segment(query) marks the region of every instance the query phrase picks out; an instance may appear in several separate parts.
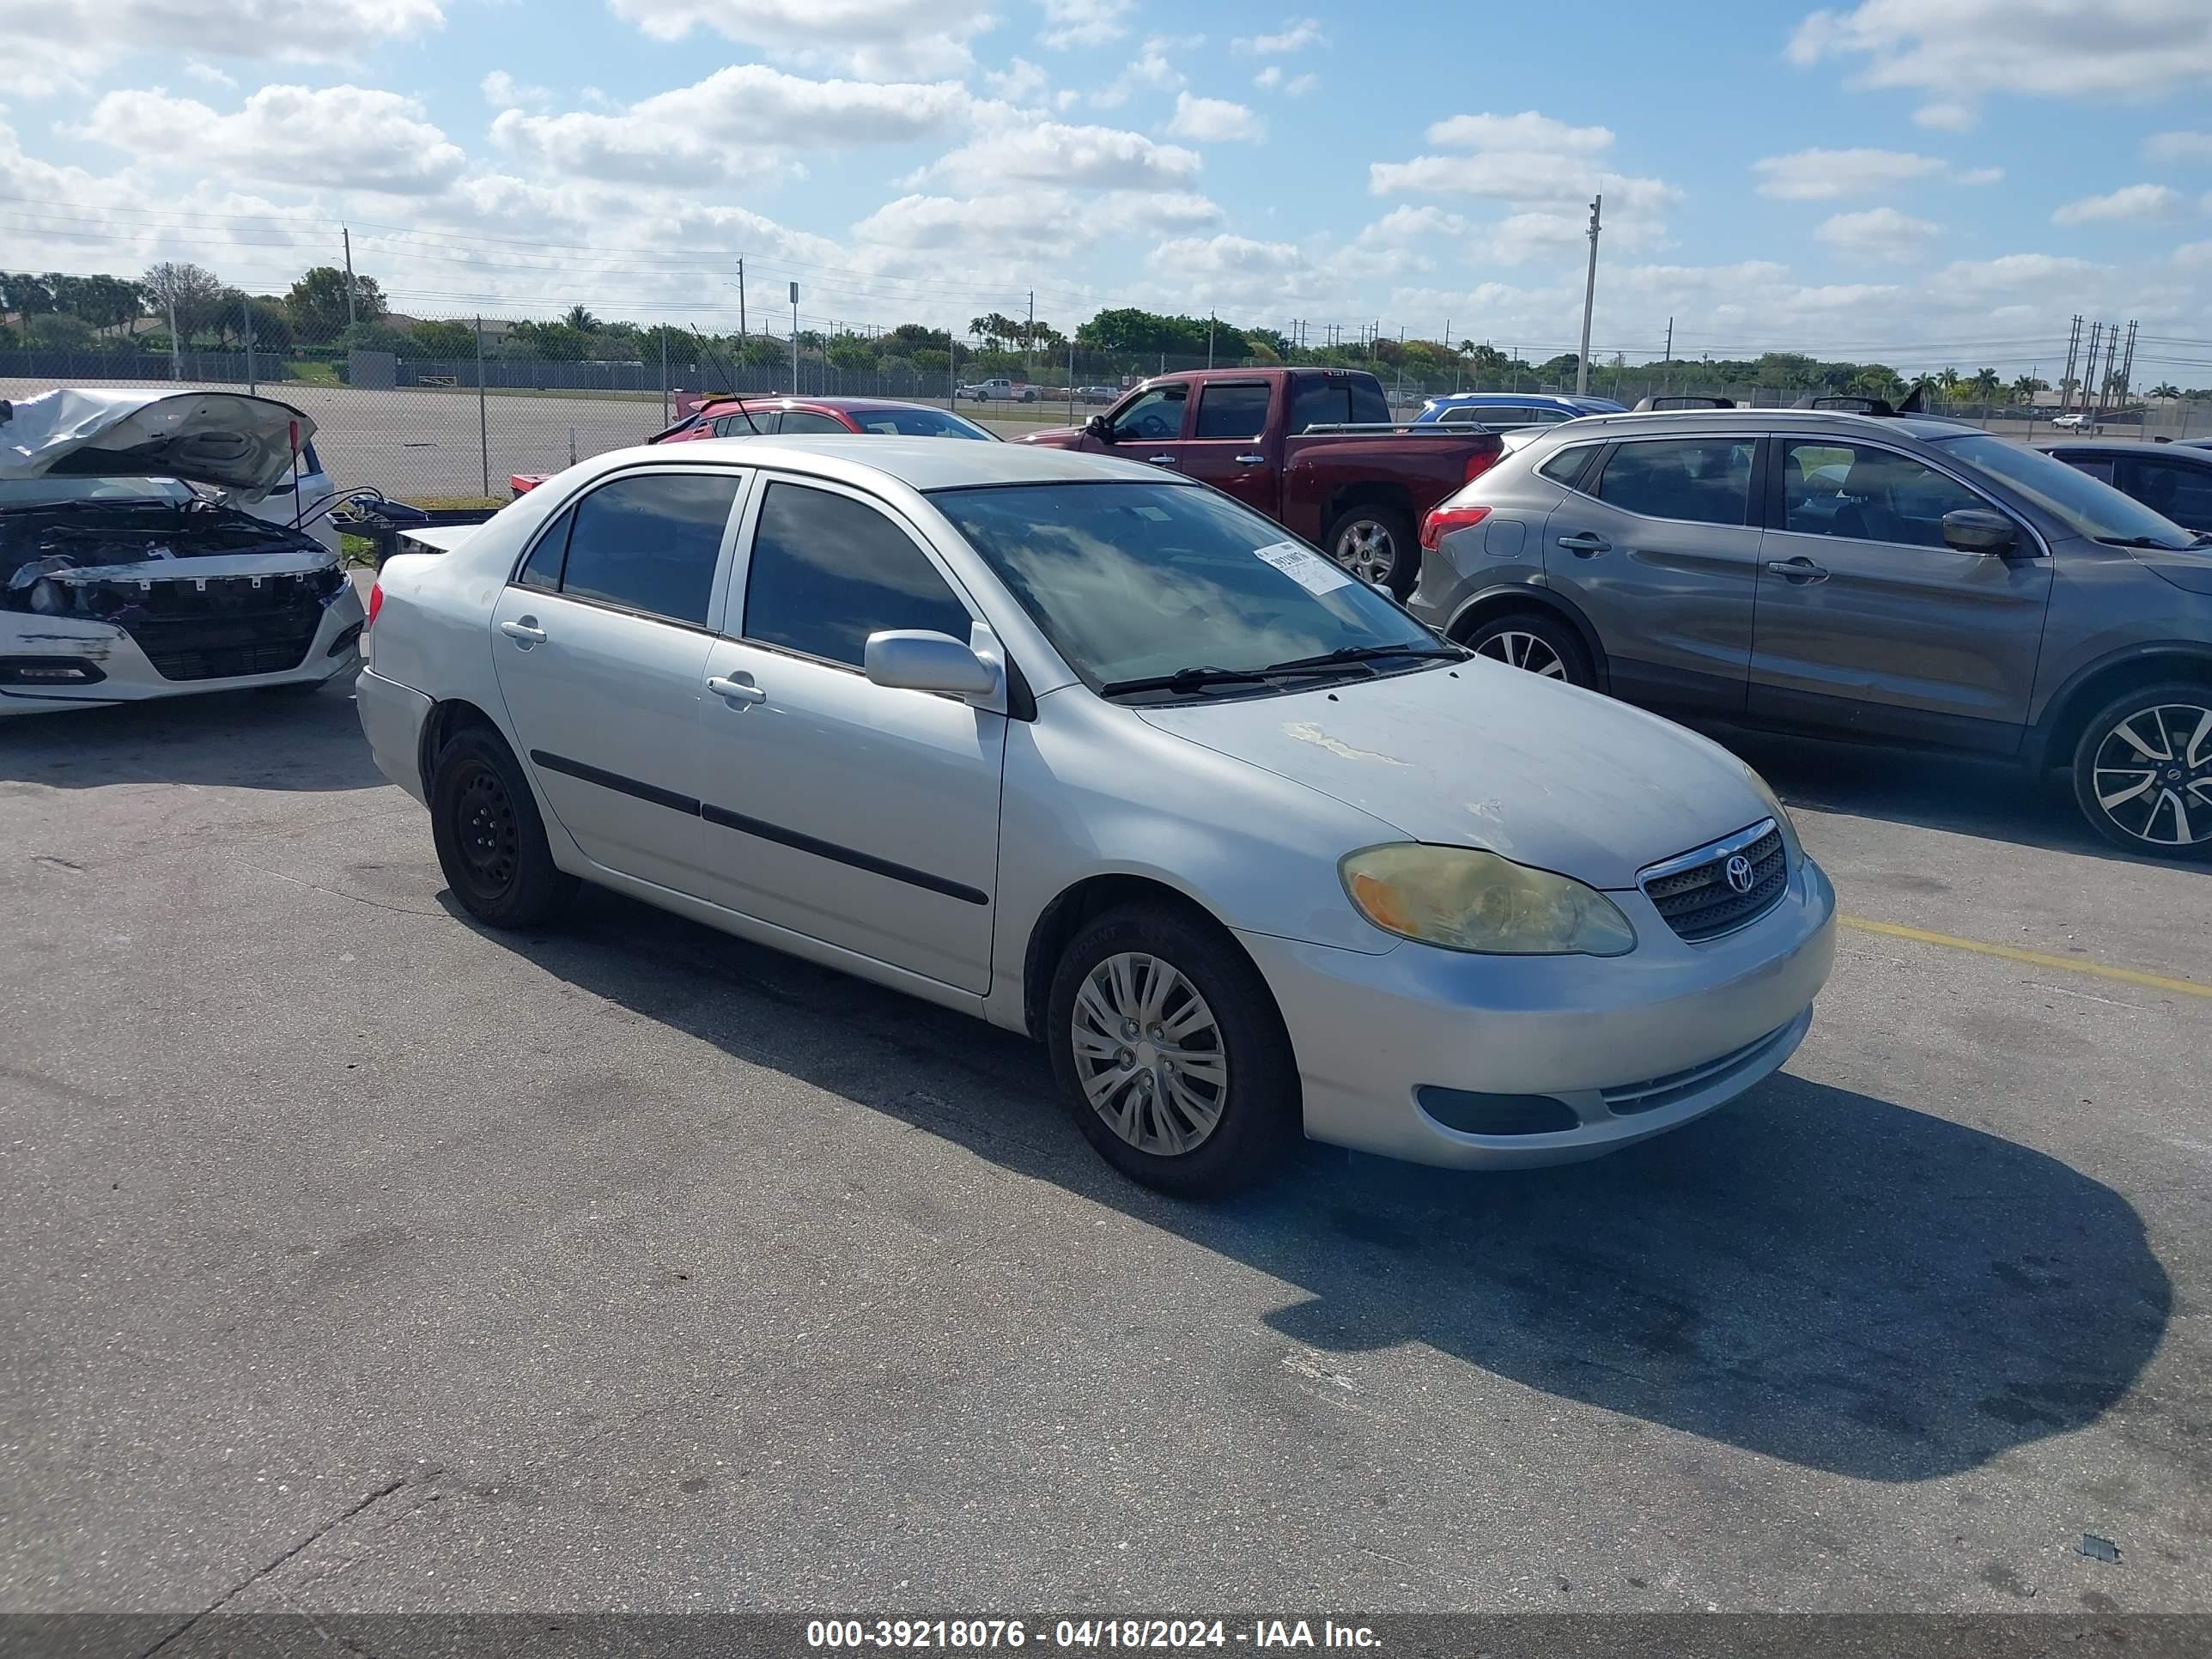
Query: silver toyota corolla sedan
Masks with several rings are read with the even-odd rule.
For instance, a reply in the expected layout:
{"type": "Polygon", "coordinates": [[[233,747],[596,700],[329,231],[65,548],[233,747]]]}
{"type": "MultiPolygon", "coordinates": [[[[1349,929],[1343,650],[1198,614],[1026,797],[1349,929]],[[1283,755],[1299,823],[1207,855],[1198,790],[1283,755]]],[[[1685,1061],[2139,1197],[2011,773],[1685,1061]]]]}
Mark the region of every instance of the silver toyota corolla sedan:
{"type": "Polygon", "coordinates": [[[1592,1156],[1679,1126],[1736,1097],[1780,1066],[1803,1036],[1832,957],[1832,889],[1756,774],[1714,744],[1645,713],[1466,654],[1230,496],[1136,463],[1032,447],[875,437],[722,441],[612,453],[562,472],[441,555],[393,558],[375,589],[358,709],[380,769],[428,808],[441,865],[459,901],[492,926],[538,926],[585,879],[1043,1040],[1074,1120],[1106,1158],[1135,1179],[1181,1194],[1217,1194],[1255,1178],[1296,1135],[1448,1166],[1532,1165],[1592,1156]]]}

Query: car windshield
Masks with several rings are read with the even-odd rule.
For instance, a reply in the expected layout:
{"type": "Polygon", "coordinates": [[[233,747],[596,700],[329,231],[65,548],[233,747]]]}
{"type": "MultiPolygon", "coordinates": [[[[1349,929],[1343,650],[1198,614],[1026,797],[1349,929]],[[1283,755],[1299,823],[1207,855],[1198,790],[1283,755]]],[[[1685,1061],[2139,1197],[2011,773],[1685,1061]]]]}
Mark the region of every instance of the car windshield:
{"type": "Polygon", "coordinates": [[[2049,455],[1996,437],[1978,433],[1936,441],[1947,457],[2011,489],[2066,525],[2077,535],[2115,544],[2186,549],[2197,541],[2192,533],[2114,488],[2049,455]]]}
{"type": "MultiPolygon", "coordinates": [[[[1347,652],[1383,657],[1347,672],[1393,672],[1427,665],[1422,658],[1391,655],[1397,651],[1441,653],[1437,640],[1395,605],[1259,515],[1208,489],[1166,483],[1128,482],[969,488],[935,492],[931,500],[969,542],[1073,667],[1094,689],[1201,669],[1249,673],[1277,665],[1347,652]]],[[[1248,682],[1224,687],[1233,696],[1283,688],[1248,682]]],[[[1164,687],[1141,695],[1176,696],[1179,690],[1164,687]]]]}
{"type": "Polygon", "coordinates": [[[908,408],[853,408],[846,411],[864,432],[890,435],[915,435],[999,441],[994,434],[971,422],[946,411],[923,407],[908,408]]]}

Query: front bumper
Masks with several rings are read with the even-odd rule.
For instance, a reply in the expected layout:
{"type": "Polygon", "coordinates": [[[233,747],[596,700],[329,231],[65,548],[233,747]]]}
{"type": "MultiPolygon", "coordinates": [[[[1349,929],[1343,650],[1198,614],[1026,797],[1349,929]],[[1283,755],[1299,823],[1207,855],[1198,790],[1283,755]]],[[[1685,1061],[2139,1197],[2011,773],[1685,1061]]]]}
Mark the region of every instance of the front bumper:
{"type": "Polygon", "coordinates": [[[1408,943],[1376,956],[1247,933],[1238,935],[1273,990],[1291,1038],[1304,1092],[1305,1132],[1310,1138],[1413,1162],[1468,1168],[1532,1166],[1589,1158],[1679,1127],[1734,1099],[1781,1066],[1802,1040],[1833,962],[1834,890],[1816,863],[1800,854],[1783,897],[1756,921],[1727,936],[1693,945],[1677,939],[1641,892],[1610,894],[1629,916],[1639,937],[1637,950],[1618,958],[1481,957],[1408,943]],[[1523,1133],[1474,1133],[1450,1127],[1423,1109],[1416,1093],[1425,1087],[1508,1097],[1543,1097],[1572,1112],[1576,1127],[1523,1133]]]}

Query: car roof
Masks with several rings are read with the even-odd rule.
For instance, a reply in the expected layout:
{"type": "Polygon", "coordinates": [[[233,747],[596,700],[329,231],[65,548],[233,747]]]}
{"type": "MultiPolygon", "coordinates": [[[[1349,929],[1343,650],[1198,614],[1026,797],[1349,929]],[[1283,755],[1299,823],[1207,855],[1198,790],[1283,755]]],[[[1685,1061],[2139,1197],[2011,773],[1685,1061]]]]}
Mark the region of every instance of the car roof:
{"type": "Polygon", "coordinates": [[[718,394],[709,398],[699,406],[699,413],[715,408],[734,408],[741,405],[753,410],[793,408],[849,411],[884,409],[927,409],[939,413],[947,412],[935,404],[908,399],[858,397],[806,397],[785,394],[718,394]]]}
{"type": "Polygon", "coordinates": [[[1461,406],[1517,406],[1540,405],[1583,409],[1593,404],[1607,405],[1605,412],[1613,412],[1618,401],[1594,397],[1553,393],[1467,392],[1432,396],[1426,400],[1429,405],[1437,407],[1461,406]]]}
{"type": "Polygon", "coordinates": [[[1671,428],[1710,427],[1723,429],[1745,427],[1780,431],[1807,428],[1820,430],[1856,430],[1866,435],[1899,432],[1929,441],[1984,430],[1972,423],[1926,416],[1875,416],[1844,410],[1751,407],[1705,408],[1589,415],[1550,428],[1550,433],[1588,439],[1602,432],[1662,432],[1671,428]]]}
{"type": "Polygon", "coordinates": [[[2185,458],[2197,463],[2212,465],[2212,454],[2203,446],[2188,442],[2177,443],[2141,439],[2118,439],[2103,438],[2082,439],[2062,438],[2039,441],[2033,447],[2046,451],[2062,449],[2070,453],[2109,455],[2116,457],[2131,455],[2163,455],[2177,451],[2185,458]]]}
{"type": "Polygon", "coordinates": [[[770,465],[781,461],[799,463],[799,470],[858,483],[868,473],[888,477],[917,490],[1045,483],[1119,481],[1182,483],[1158,467],[1134,461],[1019,442],[988,444],[935,438],[847,434],[795,436],[739,436],[707,440],[682,446],[680,456],[665,447],[616,453],[635,459],[688,464],[720,451],[735,464],[770,465]]]}

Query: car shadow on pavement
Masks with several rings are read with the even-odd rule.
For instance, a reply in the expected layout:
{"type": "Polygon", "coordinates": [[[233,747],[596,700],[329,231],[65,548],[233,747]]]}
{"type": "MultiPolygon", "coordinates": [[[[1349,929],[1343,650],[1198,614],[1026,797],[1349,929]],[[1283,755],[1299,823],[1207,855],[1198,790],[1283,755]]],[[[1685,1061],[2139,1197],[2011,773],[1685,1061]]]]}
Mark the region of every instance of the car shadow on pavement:
{"type": "Polygon", "coordinates": [[[1707,732],[1759,771],[1790,808],[1884,820],[2046,850],[2087,855],[2117,862],[2188,871],[2212,870],[2212,865],[2134,854],[2100,836],[2082,817],[2065,776],[2031,773],[2005,760],[1887,749],[1845,742],[1795,738],[1715,726],[1707,732]]]}
{"type": "Polygon", "coordinates": [[[0,780],[28,781],[57,788],[91,788],[119,783],[165,782],[258,789],[332,792],[380,787],[384,782],[362,737],[349,678],[318,688],[282,687],[160,699],[65,713],[0,719],[0,780]]]}
{"type": "Polygon", "coordinates": [[[536,937],[488,934],[566,981],[722,1049],[946,1139],[1000,1166],[1112,1207],[1289,1285],[1300,1293],[1267,1321],[1286,1342],[1326,1355],[1415,1342],[1532,1389],[1810,1468],[1886,1482],[1933,1479],[1978,1467],[2016,1445],[2081,1428],[2121,1404],[2160,1344],[2173,1291],[2134,1208],[2116,1192],[2051,1158],[1986,1133],[1869,1096],[1781,1074],[1714,1117],[1596,1163],[1504,1176],[1441,1171],[1308,1146],[1272,1184],[1219,1206],[1177,1203],[1128,1183],[1098,1159],[1060,1108],[1043,1051],[1010,1033],[589,889],[563,929],[536,937]]]}

